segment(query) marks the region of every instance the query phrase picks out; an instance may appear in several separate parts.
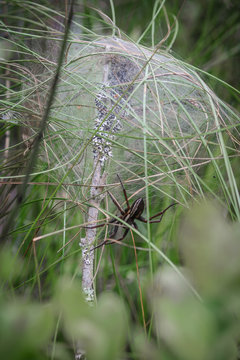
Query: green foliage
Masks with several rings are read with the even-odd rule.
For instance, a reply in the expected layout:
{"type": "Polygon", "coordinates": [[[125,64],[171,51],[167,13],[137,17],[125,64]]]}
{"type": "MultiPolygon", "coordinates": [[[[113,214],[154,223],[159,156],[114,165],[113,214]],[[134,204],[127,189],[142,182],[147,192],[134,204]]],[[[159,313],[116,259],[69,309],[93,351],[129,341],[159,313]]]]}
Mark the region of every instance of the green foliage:
{"type": "Polygon", "coordinates": [[[79,284],[66,277],[59,280],[59,281],[51,299],[43,304],[37,303],[26,298],[26,296],[15,296],[11,297],[11,292],[6,290],[1,293],[0,302],[0,321],[1,325],[0,334],[0,356],[14,360],[17,359],[45,359],[49,358],[58,359],[68,359],[70,355],[67,344],[73,343],[72,347],[81,348],[88,354],[88,359],[104,359],[109,360],[118,359],[124,348],[126,343],[127,327],[128,316],[124,305],[121,299],[112,293],[106,293],[99,297],[97,307],[90,307],[85,301],[83,295],[79,289],[79,284]],[[53,325],[58,323],[60,324],[55,330],[53,325]],[[54,341],[54,331],[58,332],[56,333],[54,341]],[[58,341],[59,336],[61,340],[58,341]]]}
{"type": "MultiPolygon", "coordinates": [[[[183,59],[215,76],[239,89],[239,53],[240,49],[239,44],[239,7],[237,1],[208,0],[196,1],[186,0],[180,3],[178,0],[163,1],[143,0],[138,0],[138,7],[135,1],[129,1],[115,0],[115,6],[117,25],[135,40],[140,36],[147,27],[152,18],[154,7],[165,5],[167,11],[168,19],[171,29],[171,33],[162,46],[167,47],[174,38],[174,43],[171,50],[183,59]],[[178,36],[173,37],[176,30],[178,36]]],[[[239,109],[239,100],[231,90],[226,88],[220,87],[218,82],[211,78],[211,85],[219,95],[239,109]]],[[[155,23],[155,44],[164,38],[168,31],[166,17],[162,11],[157,16],[155,23]]],[[[152,29],[150,28],[143,39],[146,44],[151,43],[152,29]]],[[[110,16],[110,7],[107,12],[110,16]]]]}
{"type": "Polygon", "coordinates": [[[3,294],[1,292],[0,299],[0,352],[1,358],[18,359],[47,359],[47,349],[50,343],[54,325],[54,313],[52,307],[48,304],[42,305],[29,301],[22,297],[16,297],[9,300],[9,295],[3,294]]]}
{"type": "MultiPolygon", "coordinates": [[[[149,335],[145,336],[140,327],[129,321],[130,304],[124,304],[120,296],[107,291],[103,292],[94,308],[86,303],[77,281],[65,276],[59,279],[51,297],[41,305],[26,295],[17,295],[9,285],[6,275],[13,263],[8,264],[8,254],[2,252],[1,257],[6,260],[1,262],[1,278],[5,280],[5,285],[1,292],[0,301],[0,315],[1,329],[0,354],[2,358],[21,359],[70,359],[72,351],[77,348],[85,351],[89,360],[102,359],[111,360],[120,358],[126,349],[127,343],[131,344],[128,358],[163,360],[237,360],[237,345],[240,334],[240,309],[239,305],[240,287],[239,243],[240,229],[239,224],[229,222],[223,215],[221,211],[211,204],[196,207],[191,213],[186,212],[179,231],[180,246],[184,267],[179,268],[184,277],[179,276],[170,266],[161,266],[155,274],[153,284],[145,284],[144,295],[149,312],[147,316],[153,315],[152,329],[148,329],[149,335]],[[201,301],[193,294],[189,286],[190,281],[201,296],[201,301]]],[[[11,284],[19,274],[13,272],[11,278],[11,284]]]]}
{"type": "MultiPolygon", "coordinates": [[[[240,228],[239,224],[232,224],[227,221],[219,209],[209,204],[200,206],[185,215],[185,219],[180,234],[180,240],[182,257],[185,268],[181,270],[185,275],[185,279],[189,279],[201,295],[201,302],[193,296],[186,284],[171,268],[167,267],[160,268],[155,278],[152,290],[151,302],[154,316],[155,334],[158,341],[153,347],[153,353],[149,346],[149,358],[169,360],[200,360],[237,359],[237,345],[240,333],[240,308],[239,303],[240,287],[239,278],[240,274],[239,253],[239,245],[240,228]],[[152,354],[159,349],[158,356],[152,354]]],[[[148,358],[145,354],[143,358],[148,358]]]]}

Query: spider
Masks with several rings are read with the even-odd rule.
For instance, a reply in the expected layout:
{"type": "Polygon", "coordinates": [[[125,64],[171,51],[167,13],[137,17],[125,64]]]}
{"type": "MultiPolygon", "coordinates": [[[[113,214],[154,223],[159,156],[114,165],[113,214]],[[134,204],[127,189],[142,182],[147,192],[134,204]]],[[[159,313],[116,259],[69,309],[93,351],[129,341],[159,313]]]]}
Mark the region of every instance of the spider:
{"type": "MultiPolygon", "coordinates": [[[[125,199],[126,200],[127,208],[124,210],[116,199],[111,192],[107,191],[107,192],[110,197],[112,201],[120,212],[121,214],[119,218],[131,226],[138,230],[138,227],[134,220],[138,220],[145,223],[149,222],[150,223],[160,223],[165,212],[171,207],[178,203],[173,203],[163,210],[164,211],[159,212],[151,217],[148,220],[143,217],[142,214],[144,210],[144,201],[141,197],[135,200],[131,206],[130,206],[126,191],[124,187],[120,177],[117,175],[122,188],[125,199]],[[151,220],[159,216],[161,219],[151,220]]],[[[91,227],[84,227],[88,229],[92,229],[105,226],[106,225],[113,225],[113,231],[109,234],[110,238],[114,238],[116,235],[120,226],[125,229],[123,235],[118,239],[114,241],[106,240],[101,243],[93,248],[92,251],[104,245],[112,244],[123,240],[127,235],[130,229],[130,228],[125,225],[120,221],[116,219],[112,219],[106,224],[102,224],[91,227]]]]}

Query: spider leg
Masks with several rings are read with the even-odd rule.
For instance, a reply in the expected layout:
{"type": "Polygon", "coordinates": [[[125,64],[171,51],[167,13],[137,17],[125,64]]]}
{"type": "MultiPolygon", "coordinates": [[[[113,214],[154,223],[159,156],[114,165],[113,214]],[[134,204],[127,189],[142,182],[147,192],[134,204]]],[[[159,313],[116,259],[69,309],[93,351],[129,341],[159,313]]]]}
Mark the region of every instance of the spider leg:
{"type": "Polygon", "coordinates": [[[90,250],[92,251],[104,245],[108,245],[113,244],[117,242],[122,241],[126,236],[129,231],[129,228],[127,228],[124,233],[122,237],[118,239],[115,240],[117,241],[112,241],[106,240],[98,245],[96,246],[92,249],[90,250]]]}
{"type": "Polygon", "coordinates": [[[150,218],[149,220],[151,220],[156,217],[160,215],[163,215],[167,210],[173,206],[177,205],[177,203],[172,203],[172,204],[167,207],[167,208],[151,217],[150,218]]]}
{"type": "Polygon", "coordinates": [[[117,176],[120,182],[124,195],[128,209],[130,209],[130,205],[128,199],[126,191],[119,175],[117,173],[117,176]]]}
{"type": "Polygon", "coordinates": [[[116,224],[113,229],[113,230],[109,235],[110,238],[113,238],[117,233],[119,226],[118,227],[119,222],[116,222],[116,224]]]}
{"type": "Polygon", "coordinates": [[[110,225],[116,221],[116,219],[111,219],[110,221],[106,223],[93,226],[82,226],[82,228],[87,229],[93,229],[101,227],[108,225],[110,225]]]}
{"type": "MultiPolygon", "coordinates": [[[[149,220],[149,223],[160,223],[162,221],[163,215],[163,213],[158,220],[149,220]]],[[[145,218],[144,221],[145,222],[147,223],[148,222],[145,218]]],[[[142,221],[144,220],[139,220],[142,221]]]]}
{"type": "MultiPolygon", "coordinates": [[[[108,244],[108,241],[110,240],[106,240],[104,241],[98,245],[94,247],[91,251],[92,251],[104,245],[108,244]]],[[[118,226],[117,223],[114,227],[113,232],[112,231],[111,235],[108,236],[112,237],[115,236],[118,230],[118,226]]],[[[113,219],[108,223],[105,225],[110,224],[111,224],[115,222],[116,220],[117,219],[113,219]]]]}
{"type": "Polygon", "coordinates": [[[102,246],[107,244],[108,240],[106,240],[104,241],[98,245],[91,249],[91,251],[95,251],[94,250],[101,247],[102,246]]]}
{"type": "Polygon", "coordinates": [[[115,205],[121,213],[123,216],[125,213],[125,212],[122,208],[121,206],[111,192],[107,191],[107,192],[109,195],[111,199],[115,205]]]}
{"type": "Polygon", "coordinates": [[[166,211],[171,207],[177,204],[178,203],[174,203],[170,205],[167,208],[160,212],[149,218],[149,220],[146,219],[141,216],[137,219],[145,223],[149,222],[150,223],[157,223],[161,222],[163,216],[166,211]],[[153,219],[157,217],[160,216],[160,219],[151,221],[153,219]]]}
{"type": "Polygon", "coordinates": [[[137,231],[138,229],[138,227],[136,223],[134,222],[133,221],[132,225],[137,231]]]}
{"type": "Polygon", "coordinates": [[[126,228],[124,233],[122,237],[118,239],[117,239],[114,241],[109,242],[105,245],[115,244],[113,243],[117,244],[116,243],[121,241],[125,238],[129,231],[129,228],[126,228]]]}
{"type": "Polygon", "coordinates": [[[107,224],[105,223],[103,224],[101,224],[93,226],[82,226],[82,228],[87,229],[93,229],[105,226],[107,224]]]}

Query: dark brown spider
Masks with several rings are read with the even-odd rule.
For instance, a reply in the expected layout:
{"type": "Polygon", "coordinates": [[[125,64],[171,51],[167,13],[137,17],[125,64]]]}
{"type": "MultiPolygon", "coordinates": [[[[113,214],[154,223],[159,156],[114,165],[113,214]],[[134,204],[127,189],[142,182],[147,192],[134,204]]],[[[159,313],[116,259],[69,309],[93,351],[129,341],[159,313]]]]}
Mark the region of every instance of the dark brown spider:
{"type": "MultiPolygon", "coordinates": [[[[161,222],[163,216],[166,211],[171,207],[178,203],[173,203],[166,208],[162,211],[149,218],[149,220],[145,219],[142,215],[144,208],[144,202],[143,198],[139,198],[135,200],[131,206],[130,206],[126,191],[120,178],[119,175],[117,175],[121,185],[123,191],[127,206],[128,207],[124,210],[113,195],[108,191],[107,192],[113,202],[120,212],[121,214],[119,218],[128,224],[136,229],[138,229],[137,225],[134,220],[138,220],[145,223],[149,222],[150,223],[157,223],[161,222]],[[151,220],[159,216],[161,218],[157,220],[151,220]]],[[[102,224],[91,227],[86,227],[84,228],[92,229],[104,226],[108,224],[114,226],[113,231],[109,234],[110,238],[114,238],[117,233],[120,226],[126,229],[125,230],[122,237],[116,240],[117,241],[112,241],[106,240],[101,243],[93,248],[92,251],[104,245],[107,245],[115,243],[124,239],[129,232],[130,228],[126,226],[119,220],[115,219],[111,219],[107,224],[102,224]]]]}

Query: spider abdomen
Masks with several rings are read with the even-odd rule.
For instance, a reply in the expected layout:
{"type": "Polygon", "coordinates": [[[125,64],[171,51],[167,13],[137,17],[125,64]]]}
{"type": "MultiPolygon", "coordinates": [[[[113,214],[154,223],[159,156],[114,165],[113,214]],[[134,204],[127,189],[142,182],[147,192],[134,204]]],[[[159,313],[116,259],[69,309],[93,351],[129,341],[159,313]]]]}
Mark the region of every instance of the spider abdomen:
{"type": "Polygon", "coordinates": [[[131,207],[130,212],[130,218],[137,219],[141,216],[144,210],[144,202],[143,198],[137,198],[139,199],[135,200],[131,207]]]}

